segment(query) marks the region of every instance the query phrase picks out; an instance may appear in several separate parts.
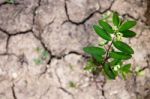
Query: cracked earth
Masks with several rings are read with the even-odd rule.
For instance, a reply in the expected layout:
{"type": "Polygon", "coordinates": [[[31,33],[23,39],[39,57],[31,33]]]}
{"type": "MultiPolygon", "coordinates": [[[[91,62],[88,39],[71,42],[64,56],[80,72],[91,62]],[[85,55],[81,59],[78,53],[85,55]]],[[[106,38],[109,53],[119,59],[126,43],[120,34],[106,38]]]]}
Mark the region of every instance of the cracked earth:
{"type": "Polygon", "coordinates": [[[0,99],[150,99],[150,34],[149,36],[150,30],[150,18],[150,0],[140,0],[16,0],[16,4],[9,4],[4,1],[6,0],[0,0],[0,70],[0,99]],[[119,79],[119,78],[113,81],[107,80],[101,75],[95,79],[89,74],[82,69],[85,65],[88,57],[83,53],[82,48],[88,45],[92,44],[96,44],[98,39],[97,35],[93,33],[92,29],[92,25],[96,23],[98,19],[102,18],[103,14],[109,11],[117,11],[125,18],[137,20],[138,24],[135,29],[137,33],[136,37],[127,41],[134,47],[135,51],[134,57],[131,61],[133,62],[133,70],[136,66],[140,66],[145,73],[144,76],[139,76],[131,75],[126,81],[119,79]],[[42,51],[46,52],[45,56],[41,56],[42,51]]]}

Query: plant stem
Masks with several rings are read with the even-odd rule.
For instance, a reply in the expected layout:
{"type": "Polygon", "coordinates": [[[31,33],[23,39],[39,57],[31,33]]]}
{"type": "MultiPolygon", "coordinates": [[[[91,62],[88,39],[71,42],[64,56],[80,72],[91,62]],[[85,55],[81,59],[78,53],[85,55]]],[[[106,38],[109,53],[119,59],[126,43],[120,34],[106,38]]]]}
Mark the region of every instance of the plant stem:
{"type": "Polygon", "coordinates": [[[103,65],[105,65],[105,64],[109,58],[109,52],[113,43],[114,39],[115,38],[113,38],[109,46],[108,47],[107,51],[106,52],[106,57],[105,57],[103,65]]]}

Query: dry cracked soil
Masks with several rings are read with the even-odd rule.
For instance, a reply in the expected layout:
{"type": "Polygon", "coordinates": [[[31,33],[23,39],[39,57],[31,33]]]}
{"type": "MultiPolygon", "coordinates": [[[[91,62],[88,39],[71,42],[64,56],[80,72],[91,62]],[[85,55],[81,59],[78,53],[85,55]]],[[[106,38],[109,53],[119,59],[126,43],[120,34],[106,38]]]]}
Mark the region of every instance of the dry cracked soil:
{"type": "Polygon", "coordinates": [[[150,0],[16,0],[16,4],[9,4],[4,1],[6,0],[0,0],[0,99],[150,99],[150,29],[150,0]],[[97,43],[98,39],[97,35],[92,32],[92,25],[96,23],[98,19],[102,18],[102,15],[110,11],[116,11],[122,15],[122,17],[136,20],[138,23],[134,30],[137,32],[136,37],[126,41],[135,48],[135,53],[131,61],[132,61],[133,69],[137,66],[141,67],[145,73],[143,76],[138,76],[132,75],[125,80],[118,78],[112,81],[108,80],[102,75],[93,80],[91,75],[83,70],[87,60],[87,56],[83,53],[82,48],[88,45],[97,43]]]}

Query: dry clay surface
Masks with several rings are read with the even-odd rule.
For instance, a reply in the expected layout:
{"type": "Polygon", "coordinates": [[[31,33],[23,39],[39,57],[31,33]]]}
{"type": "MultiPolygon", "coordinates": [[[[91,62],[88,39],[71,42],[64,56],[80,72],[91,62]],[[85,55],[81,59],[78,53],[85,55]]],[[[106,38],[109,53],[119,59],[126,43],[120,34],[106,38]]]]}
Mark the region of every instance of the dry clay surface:
{"type": "Polygon", "coordinates": [[[4,0],[0,0],[0,99],[150,99],[150,33],[150,29],[148,25],[150,21],[149,18],[149,9],[150,5],[148,4],[149,0],[79,0],[16,0],[16,4],[7,4],[4,0]],[[87,60],[85,53],[83,53],[82,48],[88,45],[92,44],[96,44],[99,38],[97,36],[92,30],[92,25],[97,23],[97,20],[101,18],[103,14],[109,11],[117,11],[125,18],[133,19],[138,21],[138,24],[135,29],[134,29],[137,33],[136,37],[127,41],[131,45],[134,47],[135,52],[134,56],[132,60],[133,64],[133,69],[139,65],[145,72],[144,76],[136,76],[132,75],[125,81],[118,78],[114,81],[106,80],[102,74],[97,79],[92,79],[91,75],[83,70],[87,60]],[[44,54],[46,56],[41,56],[44,54]]]}

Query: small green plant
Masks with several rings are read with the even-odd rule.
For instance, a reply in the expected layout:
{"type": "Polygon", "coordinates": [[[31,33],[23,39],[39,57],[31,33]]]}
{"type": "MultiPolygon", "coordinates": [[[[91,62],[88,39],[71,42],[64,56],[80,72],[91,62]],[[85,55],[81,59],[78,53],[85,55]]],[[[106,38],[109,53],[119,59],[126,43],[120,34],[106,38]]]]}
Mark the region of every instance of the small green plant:
{"type": "Polygon", "coordinates": [[[38,47],[37,46],[36,51],[39,55],[39,57],[34,59],[35,60],[33,60],[36,65],[38,65],[43,64],[46,59],[48,59],[49,55],[48,51],[45,50],[38,47]]]}
{"type": "Polygon", "coordinates": [[[13,4],[15,3],[15,0],[4,0],[8,3],[13,4]]]}
{"type": "Polygon", "coordinates": [[[69,83],[69,87],[72,88],[76,88],[77,86],[75,82],[71,81],[69,83]]]}
{"type": "MultiPolygon", "coordinates": [[[[134,51],[131,46],[130,47],[127,43],[123,42],[123,38],[131,38],[137,35],[136,34],[136,33],[130,29],[132,28],[136,25],[136,21],[130,20],[124,20],[121,18],[120,17],[117,12],[113,12],[112,17],[112,23],[109,24],[105,19],[99,20],[98,25],[93,25],[93,28],[97,35],[103,39],[104,41],[105,42],[101,42],[99,45],[95,46],[88,46],[84,48],[83,47],[84,52],[85,52],[91,55],[91,57],[88,61],[87,64],[84,69],[92,73],[94,74],[92,75],[97,75],[102,71],[110,79],[115,79],[116,77],[120,77],[126,79],[127,74],[132,73],[131,68],[131,63],[125,64],[126,63],[125,61],[130,59],[134,53],[134,51]]],[[[110,20],[109,22],[111,22],[110,20]]]]}

